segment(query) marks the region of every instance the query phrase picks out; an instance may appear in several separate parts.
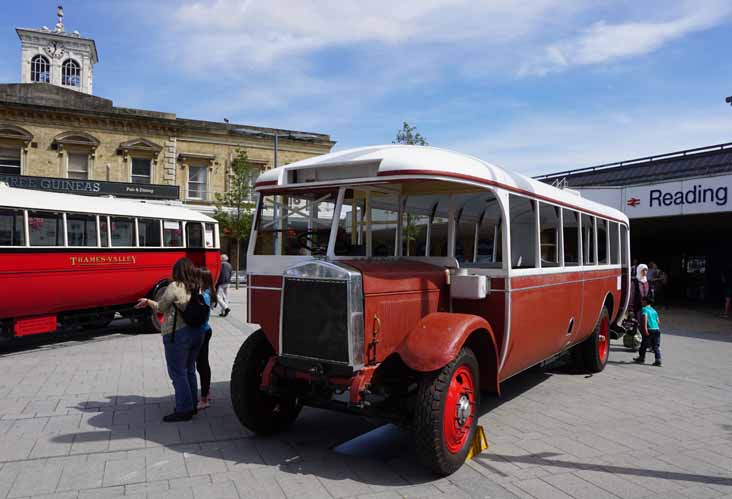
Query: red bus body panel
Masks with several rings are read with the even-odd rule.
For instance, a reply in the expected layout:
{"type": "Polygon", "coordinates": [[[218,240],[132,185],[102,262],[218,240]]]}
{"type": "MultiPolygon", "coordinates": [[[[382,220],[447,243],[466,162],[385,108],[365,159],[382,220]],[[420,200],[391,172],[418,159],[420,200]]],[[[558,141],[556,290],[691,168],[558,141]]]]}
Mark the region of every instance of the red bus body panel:
{"type": "Polygon", "coordinates": [[[20,248],[0,252],[0,287],[2,294],[0,301],[0,319],[4,319],[61,313],[108,306],[132,304],[140,297],[145,297],[157,283],[170,277],[172,266],[180,258],[189,257],[199,266],[207,266],[216,279],[220,268],[219,249],[205,249],[141,248],[133,249],[95,248],[91,250],[67,248],[20,248]]]}

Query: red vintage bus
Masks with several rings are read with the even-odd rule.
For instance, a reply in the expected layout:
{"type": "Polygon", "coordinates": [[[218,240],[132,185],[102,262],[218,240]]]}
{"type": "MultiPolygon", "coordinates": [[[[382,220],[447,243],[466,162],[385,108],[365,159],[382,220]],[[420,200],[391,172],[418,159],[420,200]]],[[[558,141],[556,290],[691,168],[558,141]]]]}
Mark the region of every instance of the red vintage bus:
{"type": "Polygon", "coordinates": [[[0,182],[0,338],[9,338],[56,331],[58,326],[102,327],[111,322],[117,313],[135,320],[144,331],[159,331],[161,317],[132,308],[138,297],[159,297],[167,285],[173,264],[177,259],[188,256],[199,266],[206,266],[217,276],[220,267],[218,226],[215,220],[201,213],[178,206],[118,199],[16,189],[0,182]]]}
{"type": "Polygon", "coordinates": [[[412,429],[419,459],[438,474],[452,473],[464,462],[476,428],[481,392],[499,394],[502,381],[569,350],[576,365],[592,373],[603,370],[609,355],[609,330],[625,313],[630,282],[628,220],[621,212],[471,157],[435,148],[393,145],[343,151],[301,161],[263,173],[257,181],[258,205],[248,254],[249,320],[261,327],[243,343],[232,370],[231,395],[237,418],[253,432],[271,434],[294,422],[303,404],[381,416],[412,429]]]}

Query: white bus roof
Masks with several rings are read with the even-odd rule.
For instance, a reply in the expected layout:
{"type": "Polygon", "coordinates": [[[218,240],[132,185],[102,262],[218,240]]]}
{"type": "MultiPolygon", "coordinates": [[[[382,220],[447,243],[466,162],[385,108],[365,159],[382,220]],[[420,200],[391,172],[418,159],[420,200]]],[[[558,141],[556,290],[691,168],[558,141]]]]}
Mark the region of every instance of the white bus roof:
{"type": "Polygon", "coordinates": [[[208,222],[215,223],[216,220],[199,212],[179,206],[126,199],[77,195],[33,190],[9,187],[7,184],[0,182],[0,208],[4,207],[35,210],[61,211],[71,213],[82,213],[125,216],[145,218],[156,218],[176,220],[208,222]]]}
{"type": "Polygon", "coordinates": [[[430,177],[450,180],[475,182],[502,188],[521,194],[600,215],[628,223],[628,217],[620,211],[602,204],[583,198],[575,192],[570,192],[554,187],[471,156],[440,148],[406,145],[380,145],[344,150],[310,158],[266,171],[257,179],[256,190],[261,191],[292,186],[304,186],[299,179],[296,184],[289,172],[298,171],[299,177],[312,184],[326,183],[330,185],[354,181],[395,180],[430,177]],[[325,175],[316,175],[312,170],[326,170],[332,173],[325,175]],[[347,167],[354,173],[349,176],[343,171],[347,167]]]}

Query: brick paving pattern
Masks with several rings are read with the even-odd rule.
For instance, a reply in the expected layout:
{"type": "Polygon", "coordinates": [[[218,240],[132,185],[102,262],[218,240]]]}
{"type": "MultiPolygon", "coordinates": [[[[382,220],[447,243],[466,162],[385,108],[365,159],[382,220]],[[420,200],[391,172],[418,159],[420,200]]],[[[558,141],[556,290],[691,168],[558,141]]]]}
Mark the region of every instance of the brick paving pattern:
{"type": "Polygon", "coordinates": [[[251,328],[242,322],[242,293],[233,292],[237,301],[232,316],[212,319],[213,406],[188,423],[162,424],[159,419],[173,408],[172,388],[166,374],[161,340],[158,336],[130,334],[124,322],[95,335],[32,342],[18,346],[0,346],[0,498],[45,497],[72,498],[307,498],[352,497],[382,499],[405,497],[556,498],[732,498],[732,322],[674,312],[680,318],[663,335],[664,368],[631,364],[632,354],[613,342],[610,364],[602,374],[590,376],[568,372],[560,368],[524,373],[505,383],[503,398],[485,400],[481,419],[491,447],[448,478],[436,479],[417,466],[408,435],[393,427],[381,428],[382,439],[373,438],[345,454],[332,448],[378,427],[380,423],[357,417],[306,408],[291,431],[273,438],[257,438],[239,425],[229,404],[228,379],[234,355],[251,328]]]}

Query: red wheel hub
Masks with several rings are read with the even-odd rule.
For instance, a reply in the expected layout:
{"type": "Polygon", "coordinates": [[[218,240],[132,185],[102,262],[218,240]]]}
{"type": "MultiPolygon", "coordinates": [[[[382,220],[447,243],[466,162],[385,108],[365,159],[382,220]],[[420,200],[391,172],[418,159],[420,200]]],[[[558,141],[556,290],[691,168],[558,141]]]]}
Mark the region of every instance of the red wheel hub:
{"type": "Polygon", "coordinates": [[[470,433],[475,411],[475,385],[472,373],[466,365],[461,365],[455,371],[450,382],[446,396],[443,420],[443,436],[447,449],[453,454],[459,452],[463,447],[470,433]]]}
{"type": "Polygon", "coordinates": [[[609,347],[609,322],[607,318],[603,317],[600,324],[600,328],[599,332],[597,346],[598,344],[598,356],[601,362],[604,363],[608,355],[609,347]]]}

